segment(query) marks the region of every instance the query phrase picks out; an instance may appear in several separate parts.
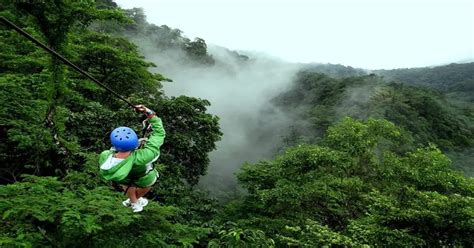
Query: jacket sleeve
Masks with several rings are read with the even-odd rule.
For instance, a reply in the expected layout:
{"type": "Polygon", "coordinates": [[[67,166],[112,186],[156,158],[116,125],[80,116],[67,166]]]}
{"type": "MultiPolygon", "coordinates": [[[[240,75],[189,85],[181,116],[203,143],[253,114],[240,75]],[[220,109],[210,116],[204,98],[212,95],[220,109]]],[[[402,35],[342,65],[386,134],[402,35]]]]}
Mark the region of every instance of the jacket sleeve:
{"type": "Polygon", "coordinates": [[[102,165],[106,160],[110,154],[110,150],[106,150],[102,152],[99,157],[99,165],[102,165]]]}
{"type": "Polygon", "coordinates": [[[149,121],[153,130],[147,142],[144,147],[135,151],[136,157],[135,163],[139,165],[144,165],[150,162],[154,159],[160,155],[160,146],[164,143],[165,133],[166,135],[161,119],[155,116],[149,120],[149,121]]]}

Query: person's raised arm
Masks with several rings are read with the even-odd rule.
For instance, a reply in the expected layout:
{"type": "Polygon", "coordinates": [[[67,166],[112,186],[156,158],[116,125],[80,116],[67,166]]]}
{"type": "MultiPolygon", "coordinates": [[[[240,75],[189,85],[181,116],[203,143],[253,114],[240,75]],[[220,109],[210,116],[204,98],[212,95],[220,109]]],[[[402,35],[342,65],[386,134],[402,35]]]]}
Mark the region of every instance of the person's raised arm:
{"type": "Polygon", "coordinates": [[[136,162],[140,164],[146,164],[150,162],[158,156],[160,155],[160,147],[164,142],[165,134],[166,134],[163,126],[162,121],[159,117],[157,117],[155,112],[142,105],[137,105],[135,109],[138,112],[144,113],[147,117],[152,129],[153,130],[144,147],[136,150],[136,162]]]}

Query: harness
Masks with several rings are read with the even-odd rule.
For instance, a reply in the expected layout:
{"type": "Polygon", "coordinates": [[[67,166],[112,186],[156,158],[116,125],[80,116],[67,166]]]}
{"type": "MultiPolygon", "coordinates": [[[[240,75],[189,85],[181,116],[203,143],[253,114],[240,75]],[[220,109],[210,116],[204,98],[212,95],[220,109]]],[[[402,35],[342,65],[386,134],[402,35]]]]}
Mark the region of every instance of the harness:
{"type": "MultiPolygon", "coordinates": [[[[146,119],[142,121],[142,138],[139,139],[139,145],[138,149],[144,147],[148,139],[149,134],[152,129],[150,124],[147,119],[146,119]]],[[[154,168],[154,167],[153,163],[157,160],[159,156],[157,157],[147,164],[147,169],[145,174],[141,177],[148,175],[154,168]]],[[[133,184],[134,181],[140,179],[136,177],[131,177],[129,178],[132,183],[128,184],[126,184],[127,187],[125,191],[124,190],[124,195],[126,195],[130,187],[136,187],[138,186],[133,184]]],[[[118,185],[119,184],[114,182],[114,183],[118,185]]]]}

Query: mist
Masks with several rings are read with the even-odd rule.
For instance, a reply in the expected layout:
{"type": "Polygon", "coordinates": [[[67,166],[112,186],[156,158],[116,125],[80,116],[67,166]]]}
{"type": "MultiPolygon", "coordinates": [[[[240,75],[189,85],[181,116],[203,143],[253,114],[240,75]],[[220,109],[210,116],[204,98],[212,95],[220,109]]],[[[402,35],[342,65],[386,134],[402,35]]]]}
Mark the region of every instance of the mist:
{"type": "Polygon", "coordinates": [[[369,105],[373,98],[373,97],[383,91],[384,82],[380,81],[376,76],[371,78],[366,78],[364,85],[355,85],[349,86],[345,89],[343,98],[342,98],[341,102],[334,107],[335,115],[340,119],[346,116],[348,116],[359,119],[365,120],[374,114],[371,109],[369,105]]]}
{"type": "Polygon", "coordinates": [[[211,195],[221,198],[226,198],[225,194],[239,191],[235,174],[243,163],[273,158],[281,144],[292,119],[291,113],[284,113],[269,102],[272,98],[289,88],[300,66],[296,64],[291,64],[267,55],[248,52],[244,54],[250,58],[245,61],[240,60],[227,49],[212,45],[208,46],[208,52],[216,61],[214,65],[204,65],[188,62],[184,52],[180,49],[159,51],[145,40],[135,40],[147,60],[156,64],[156,71],[173,80],[173,82],[163,82],[164,93],[169,96],[185,95],[209,100],[211,104],[207,112],[219,116],[221,130],[223,134],[222,140],[217,143],[217,149],[210,153],[210,162],[207,175],[201,178],[199,187],[210,191],[211,195]]]}

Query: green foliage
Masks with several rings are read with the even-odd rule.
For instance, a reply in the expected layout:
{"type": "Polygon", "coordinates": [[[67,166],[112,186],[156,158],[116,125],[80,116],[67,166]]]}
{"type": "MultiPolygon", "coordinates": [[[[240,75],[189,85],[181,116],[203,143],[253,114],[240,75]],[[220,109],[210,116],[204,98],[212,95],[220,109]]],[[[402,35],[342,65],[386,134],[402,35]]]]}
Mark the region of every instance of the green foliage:
{"type": "Polygon", "coordinates": [[[162,148],[161,160],[169,166],[167,172],[182,175],[191,185],[195,185],[198,181],[200,176],[205,174],[209,160],[208,153],[215,149],[215,144],[220,138],[222,134],[218,125],[218,117],[206,113],[207,108],[210,104],[207,100],[203,100],[184,96],[173,98],[162,102],[156,106],[158,113],[163,113],[163,119],[167,129],[167,138],[162,148]]]}
{"type": "Polygon", "coordinates": [[[312,73],[318,73],[327,75],[331,77],[339,78],[348,77],[362,76],[367,74],[365,70],[357,68],[354,68],[350,66],[345,66],[338,64],[310,64],[310,65],[303,68],[304,71],[312,73]]]}
{"type": "MultiPolygon", "coordinates": [[[[43,52],[37,49],[35,45],[28,41],[18,34],[6,29],[2,26],[0,29],[0,45],[3,49],[0,53],[0,73],[24,73],[41,72],[44,68],[46,63],[45,57],[43,52]]],[[[24,30],[37,36],[37,33],[34,29],[28,27],[24,30]]],[[[3,12],[0,12],[7,17],[11,18],[11,14],[3,12]]],[[[17,20],[16,19],[10,19],[11,20],[17,20]]]]}
{"type": "Polygon", "coordinates": [[[275,244],[273,240],[267,237],[263,231],[256,229],[242,229],[236,226],[235,223],[226,223],[226,228],[218,232],[218,237],[209,241],[208,247],[212,248],[217,247],[237,247],[241,248],[250,247],[275,247],[275,244]]]}
{"type": "MultiPolygon", "coordinates": [[[[222,207],[193,187],[207,170],[209,155],[222,135],[217,117],[206,112],[210,101],[185,96],[167,97],[161,90],[161,82],[171,80],[158,73],[150,72],[155,65],[144,60],[137,47],[129,41],[141,36],[158,50],[178,50],[185,54],[185,62],[211,67],[215,62],[203,39],[188,40],[179,29],[149,24],[142,9],[120,10],[112,0],[62,1],[1,1],[2,14],[58,51],[134,103],[142,103],[156,111],[163,120],[167,135],[158,166],[161,178],[148,197],[152,200],[143,213],[135,214],[120,204],[124,196],[114,191],[98,177],[97,153],[110,147],[107,133],[118,125],[130,126],[139,132],[141,119],[104,90],[68,68],[11,30],[0,27],[0,172],[0,247],[7,247],[267,247],[360,247],[377,246],[400,247],[430,246],[439,247],[471,247],[474,242],[474,181],[451,169],[451,161],[441,150],[448,150],[455,163],[469,161],[474,138],[474,112],[461,101],[453,102],[452,97],[470,91],[469,70],[472,64],[464,66],[452,65],[442,68],[447,75],[438,77],[436,70],[394,71],[394,78],[414,85],[428,85],[441,89],[445,93],[399,84],[388,84],[380,77],[349,67],[318,64],[299,73],[293,88],[273,100],[285,110],[296,113],[301,121],[295,121],[291,137],[286,138],[288,149],[276,159],[243,166],[238,178],[248,194],[222,207]],[[303,141],[319,145],[298,145],[303,141]],[[453,85],[440,87],[451,80],[453,85]]],[[[240,61],[247,61],[247,57],[232,53],[240,61]]]]}
{"type": "Polygon", "coordinates": [[[132,40],[149,43],[158,52],[164,52],[168,50],[181,51],[186,56],[180,61],[183,63],[190,63],[196,65],[202,65],[209,66],[214,64],[215,62],[214,58],[207,51],[207,46],[204,39],[200,38],[196,38],[192,41],[183,35],[181,30],[168,27],[170,26],[164,25],[158,26],[147,22],[143,9],[139,8],[134,8],[132,9],[125,10],[126,15],[133,20],[133,23],[121,27],[109,22],[99,24],[97,28],[101,29],[103,28],[108,29],[117,34],[125,36],[132,40]]]}
{"type": "MultiPolygon", "coordinates": [[[[6,143],[11,146],[16,143],[26,151],[16,153],[18,157],[9,163],[18,163],[26,168],[9,168],[1,173],[6,173],[14,180],[20,173],[27,172],[39,175],[52,175],[63,174],[70,168],[71,158],[77,154],[79,147],[77,138],[66,135],[68,117],[71,112],[64,100],[67,94],[71,92],[64,77],[67,72],[60,61],[52,57],[22,38],[19,44],[26,44],[23,49],[14,48],[3,50],[1,56],[7,58],[6,64],[1,72],[12,74],[21,74],[24,90],[16,89],[23,96],[12,100],[16,102],[37,102],[31,109],[25,108],[28,113],[36,116],[24,122],[18,121],[11,121],[10,125],[4,125],[9,135],[6,143]],[[30,157],[35,162],[22,161],[22,157],[28,157],[29,153],[39,155],[30,157]],[[29,57],[32,59],[26,60],[20,57],[29,57]],[[18,51],[22,56],[17,56],[18,51]]],[[[121,19],[125,17],[116,10],[98,10],[94,8],[94,1],[42,1],[36,2],[20,1],[6,2],[2,1],[3,13],[9,17],[14,16],[13,20],[21,26],[26,26],[26,30],[30,31],[50,47],[61,53],[66,50],[71,33],[83,30],[94,20],[103,19],[121,19]]],[[[2,30],[1,42],[13,45],[19,45],[12,42],[21,39],[12,30],[2,30]]],[[[9,113],[18,114],[13,108],[22,109],[23,103],[18,106],[10,106],[4,110],[9,113]]],[[[10,121],[16,119],[9,116],[10,121]]],[[[27,114],[17,115],[27,117],[27,114]]]]}
{"type": "Polygon", "coordinates": [[[11,182],[16,180],[19,174],[28,172],[41,174],[43,168],[46,169],[52,165],[48,162],[43,162],[43,156],[51,149],[52,143],[52,138],[47,130],[45,130],[43,120],[41,117],[46,115],[47,107],[47,102],[43,99],[37,98],[31,90],[34,89],[41,91],[45,89],[41,85],[41,80],[45,78],[45,75],[38,75],[34,77],[30,77],[13,75],[7,75],[0,78],[0,103],[2,111],[0,113],[0,122],[1,144],[0,161],[2,165],[1,179],[11,182]],[[19,164],[24,165],[24,167],[17,166],[19,164]]]}
{"type": "Polygon", "coordinates": [[[469,101],[472,103],[474,99],[473,95],[474,91],[474,79],[471,72],[474,70],[474,63],[459,64],[452,64],[431,68],[417,68],[407,69],[385,70],[379,70],[374,72],[383,76],[390,80],[398,81],[412,85],[424,86],[437,89],[447,93],[454,98],[458,98],[452,100],[457,100],[461,99],[469,101]]]}
{"type": "MultiPolygon", "coordinates": [[[[388,141],[394,143],[400,143],[402,134],[402,131],[391,122],[384,120],[369,119],[366,123],[358,122],[353,119],[346,117],[342,122],[328,129],[327,134],[325,138],[325,142],[329,147],[347,152],[352,156],[363,156],[368,151],[372,152],[375,147],[380,144],[382,140],[388,141]]],[[[395,147],[391,143],[392,149],[395,147]]]]}
{"type": "MultiPolygon", "coordinates": [[[[396,144],[399,151],[405,151],[418,144],[425,145],[433,143],[440,147],[443,151],[449,151],[449,155],[454,159],[454,163],[466,171],[470,170],[465,161],[472,160],[464,150],[468,150],[474,146],[474,117],[472,110],[466,106],[466,102],[459,101],[455,102],[443,93],[430,89],[394,83],[386,83],[383,79],[372,74],[363,76],[334,78],[315,72],[317,69],[310,68],[299,72],[292,88],[274,99],[273,101],[284,111],[296,113],[298,117],[285,140],[287,146],[293,146],[302,142],[309,143],[316,143],[321,140],[328,127],[348,116],[359,119],[366,120],[372,117],[386,119],[403,128],[401,140],[396,144]]],[[[438,73],[444,73],[442,67],[438,73]]],[[[354,142],[347,139],[347,144],[354,142]]],[[[467,77],[465,72],[463,77],[467,77]]]]}
{"type": "Polygon", "coordinates": [[[96,185],[92,187],[77,187],[83,182],[87,183],[88,176],[82,175],[69,177],[63,182],[51,177],[34,177],[30,176],[23,182],[0,187],[0,194],[3,199],[9,199],[0,203],[0,212],[2,212],[2,224],[0,228],[2,246],[10,245],[39,246],[82,247],[114,247],[147,246],[151,245],[160,246],[176,245],[189,246],[196,242],[198,238],[207,234],[207,229],[192,227],[177,223],[173,223],[175,209],[171,207],[164,207],[152,202],[142,214],[132,214],[129,209],[123,207],[120,203],[122,196],[118,193],[114,193],[105,187],[96,185]],[[74,190],[70,189],[67,185],[74,185],[74,190]]]}
{"type": "Polygon", "coordinates": [[[208,55],[207,50],[207,46],[204,39],[200,38],[195,38],[195,40],[193,41],[186,42],[184,48],[189,57],[198,63],[207,64],[209,65],[214,63],[214,60],[211,55],[208,55]]]}
{"type": "Polygon", "coordinates": [[[374,108],[378,108],[382,112],[384,117],[405,128],[411,132],[418,143],[427,144],[431,142],[435,143],[445,149],[458,149],[473,146],[474,130],[473,121],[472,117],[463,114],[459,108],[451,105],[441,97],[435,93],[417,88],[394,84],[391,84],[374,96],[372,101],[374,108]]]}
{"type": "Polygon", "coordinates": [[[280,242],[290,247],[370,247],[367,245],[362,245],[359,243],[355,242],[350,238],[339,233],[333,231],[329,228],[327,226],[323,226],[316,222],[308,219],[303,227],[298,226],[294,227],[286,226],[285,231],[283,235],[277,235],[280,242]]]}
{"type": "Polygon", "coordinates": [[[474,181],[451,169],[451,161],[438,149],[434,146],[403,152],[398,149],[398,144],[403,140],[403,131],[388,121],[371,119],[365,122],[347,118],[338,124],[330,128],[321,145],[301,145],[288,150],[274,161],[262,161],[255,164],[246,164],[238,176],[244,187],[248,189],[249,194],[241,203],[230,205],[227,214],[235,221],[240,228],[253,228],[259,230],[266,230],[266,235],[274,240],[277,246],[289,245],[314,247],[325,246],[361,246],[365,245],[384,246],[434,246],[438,245],[467,247],[472,244],[473,218],[474,181]]]}
{"type": "MultiPolygon", "coordinates": [[[[0,98],[4,113],[1,117],[1,132],[5,134],[2,143],[3,150],[1,159],[5,162],[5,171],[1,171],[3,181],[15,181],[21,173],[33,173],[39,175],[63,175],[69,169],[76,168],[85,161],[83,151],[96,152],[109,147],[107,133],[118,125],[129,125],[140,131],[140,120],[128,110],[123,110],[123,104],[95,84],[87,80],[73,71],[57,68],[57,63],[50,67],[46,54],[11,31],[5,30],[2,34],[0,41],[9,46],[1,53],[10,59],[2,71],[16,76],[4,74],[1,79],[2,94],[0,98]],[[31,57],[39,65],[32,71],[23,69],[21,57],[31,57]],[[26,45],[21,52],[14,44],[17,40],[26,45]],[[15,56],[19,52],[26,56],[15,56]],[[13,152],[9,147],[17,147],[13,152]]],[[[8,4],[6,13],[18,11],[33,16],[37,22],[46,16],[58,18],[65,14],[81,15],[78,19],[65,19],[63,24],[57,18],[46,23],[28,22],[29,18],[15,18],[19,23],[23,23],[35,31],[35,27],[39,27],[39,32],[45,34],[43,28],[49,27],[48,32],[60,32],[67,33],[69,43],[65,43],[67,38],[61,38],[64,48],[68,48],[71,60],[110,87],[133,102],[143,103],[159,112],[165,123],[168,135],[162,156],[169,169],[165,174],[182,178],[194,185],[205,172],[209,161],[207,153],[215,149],[214,143],[221,137],[217,117],[205,113],[207,107],[210,103],[204,100],[183,97],[175,100],[166,98],[160,90],[162,80],[169,80],[157,73],[150,73],[149,69],[153,64],[145,61],[135,45],[124,39],[86,29],[86,25],[96,20],[111,19],[123,21],[119,10],[111,8],[95,9],[93,1],[78,3],[62,1],[55,3],[44,2],[34,11],[28,3],[8,4]],[[68,9],[64,13],[60,12],[63,8],[68,9]]]]}
{"type": "MultiPolygon", "coordinates": [[[[70,48],[77,53],[76,64],[87,71],[93,76],[111,88],[115,91],[120,92],[124,96],[128,96],[132,94],[144,94],[159,95],[158,89],[162,87],[159,81],[168,80],[161,75],[149,72],[148,69],[155,66],[154,64],[144,61],[144,57],[138,53],[137,47],[126,40],[122,38],[113,37],[107,34],[103,34],[94,32],[86,32],[84,35],[76,36],[72,44],[76,44],[70,48]]],[[[97,100],[117,104],[117,100],[110,97],[103,99],[98,98],[90,93],[90,97],[97,100]]]]}
{"type": "Polygon", "coordinates": [[[1,197],[8,200],[0,202],[0,211],[3,215],[0,231],[0,246],[40,246],[101,247],[191,246],[206,242],[209,229],[202,227],[216,212],[216,204],[203,193],[193,191],[188,182],[195,185],[200,175],[205,174],[209,160],[207,153],[213,150],[221,135],[217,117],[207,113],[208,101],[189,97],[167,98],[161,90],[161,81],[170,81],[160,74],[148,71],[154,64],[145,61],[135,45],[125,39],[101,32],[92,31],[89,27],[100,20],[114,19],[117,25],[129,25],[122,12],[105,1],[96,4],[92,1],[73,2],[69,1],[40,2],[35,10],[29,2],[2,3],[2,13],[38,38],[43,40],[78,65],[132,102],[142,103],[157,111],[163,120],[167,133],[167,139],[162,151],[162,164],[159,168],[163,180],[149,197],[161,200],[166,206],[150,203],[143,215],[134,215],[120,204],[123,197],[111,190],[98,178],[97,153],[110,147],[107,133],[118,125],[129,125],[139,132],[142,119],[101,88],[70,69],[63,66],[20,36],[2,26],[0,30],[1,58],[5,58],[0,64],[0,132],[1,136],[0,151],[0,180],[1,184],[17,182],[0,188],[1,197]],[[19,176],[26,173],[44,177],[27,176],[25,180],[19,176]],[[54,175],[61,179],[46,177],[54,175]],[[70,15],[62,21],[63,15],[70,15]]]}

